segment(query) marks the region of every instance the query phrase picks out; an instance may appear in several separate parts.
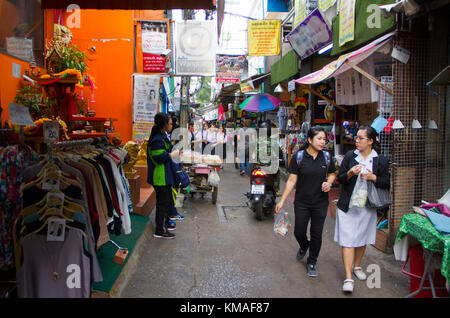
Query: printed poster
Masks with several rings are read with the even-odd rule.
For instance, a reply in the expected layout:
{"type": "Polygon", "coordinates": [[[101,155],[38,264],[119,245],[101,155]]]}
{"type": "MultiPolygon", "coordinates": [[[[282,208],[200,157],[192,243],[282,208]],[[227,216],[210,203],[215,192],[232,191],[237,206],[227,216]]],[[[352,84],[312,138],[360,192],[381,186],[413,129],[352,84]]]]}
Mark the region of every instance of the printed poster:
{"type": "Polygon", "coordinates": [[[177,21],[175,27],[175,46],[176,62],[175,67],[177,75],[195,75],[216,77],[216,58],[217,40],[216,21],[200,21],[188,20],[186,21],[177,21]]]}
{"type": "Polygon", "coordinates": [[[306,0],[295,0],[294,7],[294,14],[293,29],[294,29],[307,17],[307,13],[306,4],[307,6],[306,0]]]}
{"type": "Polygon", "coordinates": [[[158,111],[160,78],[159,76],[149,75],[133,74],[134,82],[133,107],[133,139],[137,142],[141,142],[148,139],[153,125],[155,116],[158,111]]]}
{"type": "Polygon", "coordinates": [[[266,56],[279,55],[280,53],[281,20],[248,20],[248,56],[266,56]]]}
{"type": "Polygon", "coordinates": [[[339,47],[350,41],[354,41],[355,21],[355,10],[356,0],[341,0],[339,12],[340,25],[339,26],[339,47]]]}
{"type": "Polygon", "coordinates": [[[246,57],[242,55],[238,56],[226,55],[217,55],[217,59],[216,66],[217,64],[217,69],[216,82],[228,82],[235,83],[239,82],[240,78],[243,73],[245,69],[246,63],[247,62],[246,57]]]}
{"type": "Polygon", "coordinates": [[[142,40],[143,62],[143,72],[162,73],[166,72],[166,59],[161,55],[167,48],[167,23],[163,22],[141,22],[142,34],[142,40]]]}
{"type": "Polygon", "coordinates": [[[298,27],[288,34],[287,39],[294,50],[301,60],[311,55],[315,52],[326,46],[332,42],[332,33],[318,9],[316,9],[303,21],[302,21],[298,27]]]}

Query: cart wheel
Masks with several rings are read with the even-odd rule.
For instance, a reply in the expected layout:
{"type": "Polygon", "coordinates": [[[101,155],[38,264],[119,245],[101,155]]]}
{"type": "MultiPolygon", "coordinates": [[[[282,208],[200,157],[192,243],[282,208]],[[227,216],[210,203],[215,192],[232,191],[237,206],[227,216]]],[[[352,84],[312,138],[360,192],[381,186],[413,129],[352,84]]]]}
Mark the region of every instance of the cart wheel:
{"type": "Polygon", "coordinates": [[[218,192],[218,187],[213,187],[212,200],[212,204],[216,204],[217,200],[218,192]]]}

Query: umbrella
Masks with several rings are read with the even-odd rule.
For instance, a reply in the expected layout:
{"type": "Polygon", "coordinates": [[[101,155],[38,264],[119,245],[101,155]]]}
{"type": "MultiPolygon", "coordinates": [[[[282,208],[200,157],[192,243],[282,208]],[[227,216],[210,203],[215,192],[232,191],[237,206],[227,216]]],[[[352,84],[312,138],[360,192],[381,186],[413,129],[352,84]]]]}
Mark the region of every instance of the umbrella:
{"type": "Polygon", "coordinates": [[[258,94],[248,98],[243,102],[239,106],[241,110],[244,110],[248,112],[262,112],[277,109],[281,102],[281,100],[271,95],[265,94],[258,94]]]}

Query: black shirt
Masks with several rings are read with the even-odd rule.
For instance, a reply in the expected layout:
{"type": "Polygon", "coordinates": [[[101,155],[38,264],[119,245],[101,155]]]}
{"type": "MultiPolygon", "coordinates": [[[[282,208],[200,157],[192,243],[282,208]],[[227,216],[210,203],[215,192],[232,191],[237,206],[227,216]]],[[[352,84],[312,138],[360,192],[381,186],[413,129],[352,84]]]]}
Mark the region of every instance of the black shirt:
{"type": "Polygon", "coordinates": [[[297,152],[293,155],[287,172],[298,175],[296,186],[295,203],[297,205],[310,208],[328,206],[328,193],[322,191],[322,183],[327,180],[327,174],[336,172],[336,168],[332,159],[327,170],[326,160],[322,151],[320,151],[315,160],[305,149],[300,169],[297,164],[297,152]]]}

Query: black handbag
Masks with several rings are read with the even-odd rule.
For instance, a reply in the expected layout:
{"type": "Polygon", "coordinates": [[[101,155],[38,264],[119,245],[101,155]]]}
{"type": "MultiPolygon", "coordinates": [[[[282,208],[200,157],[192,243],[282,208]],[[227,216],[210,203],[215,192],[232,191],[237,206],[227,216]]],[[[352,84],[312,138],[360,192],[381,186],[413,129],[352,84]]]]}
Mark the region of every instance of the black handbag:
{"type": "Polygon", "coordinates": [[[368,182],[367,183],[367,191],[368,189],[366,205],[364,205],[368,208],[372,208],[379,209],[389,207],[392,203],[392,199],[389,190],[380,188],[377,188],[374,183],[375,182],[370,181],[368,182]]]}

